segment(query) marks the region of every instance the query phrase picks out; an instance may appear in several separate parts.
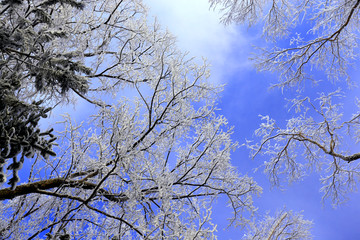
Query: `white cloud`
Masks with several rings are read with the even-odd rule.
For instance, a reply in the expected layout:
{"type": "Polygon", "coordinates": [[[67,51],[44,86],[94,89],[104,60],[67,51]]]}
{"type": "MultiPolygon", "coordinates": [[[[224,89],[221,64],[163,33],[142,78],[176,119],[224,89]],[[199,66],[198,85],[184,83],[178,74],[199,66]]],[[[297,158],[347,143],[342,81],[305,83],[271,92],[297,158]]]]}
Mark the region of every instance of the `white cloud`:
{"type": "Polygon", "coordinates": [[[212,78],[214,81],[227,82],[223,77],[231,72],[244,67],[249,68],[249,63],[247,59],[250,47],[249,42],[239,27],[233,26],[225,26],[220,23],[220,14],[216,11],[210,10],[208,0],[144,0],[150,9],[150,15],[155,16],[164,28],[168,28],[170,32],[176,36],[178,40],[178,46],[184,51],[188,51],[190,56],[201,57],[206,57],[212,66],[212,78]]]}

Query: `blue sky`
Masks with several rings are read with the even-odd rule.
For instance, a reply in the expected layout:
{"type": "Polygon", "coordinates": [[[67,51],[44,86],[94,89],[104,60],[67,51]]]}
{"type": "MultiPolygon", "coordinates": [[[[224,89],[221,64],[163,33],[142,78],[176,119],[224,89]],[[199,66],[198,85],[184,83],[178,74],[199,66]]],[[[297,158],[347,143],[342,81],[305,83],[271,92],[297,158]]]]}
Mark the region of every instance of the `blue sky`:
{"type": "MultiPolygon", "coordinates": [[[[224,115],[235,128],[233,139],[241,143],[248,139],[252,139],[254,131],[260,123],[259,114],[266,115],[268,114],[280,122],[292,115],[285,107],[285,97],[291,97],[294,93],[293,89],[282,93],[279,89],[269,90],[270,83],[276,81],[276,74],[264,73],[257,73],[248,59],[252,50],[252,45],[264,44],[260,38],[261,32],[257,28],[252,29],[242,26],[231,25],[226,27],[219,23],[219,14],[210,10],[207,0],[144,0],[150,8],[150,15],[155,16],[163,27],[168,29],[178,38],[178,47],[184,51],[188,51],[190,56],[203,57],[207,58],[211,66],[212,75],[211,81],[226,85],[221,99],[219,99],[220,114],[224,115]]],[[[253,176],[264,190],[263,195],[254,202],[258,208],[259,217],[268,211],[274,214],[276,210],[286,207],[295,211],[303,211],[304,218],[314,222],[312,233],[315,239],[337,240],[346,239],[360,239],[360,205],[356,203],[360,198],[360,193],[348,194],[350,200],[334,209],[329,201],[323,203],[321,199],[319,175],[312,174],[301,182],[286,185],[283,190],[271,187],[266,177],[259,171],[254,174],[253,169],[259,166],[267,157],[259,157],[254,160],[249,159],[249,151],[245,148],[239,148],[232,156],[232,163],[238,167],[239,172],[253,176]]],[[[220,200],[213,210],[214,214],[214,222],[218,224],[218,233],[219,239],[237,239],[244,233],[239,229],[231,228],[223,230],[226,226],[226,218],[230,216],[230,212],[220,200]]],[[[325,88],[338,88],[325,82],[316,87],[308,83],[305,90],[307,94],[313,95],[325,88]]],[[[358,95],[358,89],[346,90],[346,94],[352,97],[358,95]]],[[[358,73],[355,69],[352,73],[353,78],[357,77],[358,73]]],[[[346,104],[347,108],[351,109],[354,105],[346,104]]],[[[321,72],[316,76],[322,78],[321,72]]]]}

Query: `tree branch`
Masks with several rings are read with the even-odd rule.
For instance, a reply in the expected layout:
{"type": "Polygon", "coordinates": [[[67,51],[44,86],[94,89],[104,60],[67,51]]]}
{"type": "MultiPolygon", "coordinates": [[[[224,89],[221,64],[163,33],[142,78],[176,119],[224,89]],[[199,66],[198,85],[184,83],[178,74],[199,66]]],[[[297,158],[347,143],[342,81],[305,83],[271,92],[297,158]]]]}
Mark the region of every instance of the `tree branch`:
{"type": "MultiPolygon", "coordinates": [[[[69,180],[62,178],[56,178],[52,179],[49,179],[31,183],[19,185],[13,190],[10,188],[0,189],[0,201],[3,200],[12,199],[19,196],[27,195],[33,193],[44,193],[43,190],[48,190],[54,188],[64,187],[73,188],[78,188],[87,190],[91,190],[96,189],[98,185],[93,183],[83,181],[83,179],[79,180],[69,180]]],[[[108,191],[104,189],[100,188],[97,193],[111,201],[116,202],[123,202],[128,200],[128,197],[122,194],[115,195],[108,191]]]]}

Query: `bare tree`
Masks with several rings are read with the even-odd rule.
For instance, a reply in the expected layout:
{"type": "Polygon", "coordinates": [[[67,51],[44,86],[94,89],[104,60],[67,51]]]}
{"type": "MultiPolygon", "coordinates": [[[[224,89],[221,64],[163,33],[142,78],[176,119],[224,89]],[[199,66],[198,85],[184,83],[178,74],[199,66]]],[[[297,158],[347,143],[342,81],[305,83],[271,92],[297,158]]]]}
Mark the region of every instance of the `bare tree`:
{"type": "Polygon", "coordinates": [[[260,22],[263,26],[263,34],[266,39],[274,43],[273,47],[267,48],[261,48],[261,54],[257,54],[255,58],[257,68],[262,71],[275,71],[281,74],[280,82],[277,86],[283,87],[288,86],[294,86],[306,79],[313,79],[308,70],[314,67],[325,71],[329,79],[348,78],[347,68],[357,56],[357,47],[359,27],[359,8],[360,1],[355,0],[349,1],[343,0],[329,1],[325,2],[321,1],[273,0],[262,1],[254,0],[236,1],[238,0],[208,0],[213,7],[221,4],[223,15],[222,21],[227,24],[234,22],[240,23],[247,22],[252,25],[260,22]],[[276,44],[278,40],[284,38],[289,39],[287,47],[282,47],[276,44]],[[307,29],[304,36],[296,31],[296,27],[306,25],[307,29]]]}
{"type": "MultiPolygon", "coordinates": [[[[294,87],[301,92],[305,80],[319,81],[311,74],[316,70],[323,71],[328,81],[335,83],[340,80],[346,82],[350,87],[354,85],[349,76],[349,67],[355,63],[358,58],[359,24],[359,16],[360,0],[314,1],[278,0],[259,1],[255,0],[238,1],[234,0],[209,0],[213,7],[221,5],[223,16],[222,21],[227,24],[234,22],[241,23],[258,24],[263,27],[263,35],[267,42],[269,47],[260,47],[253,59],[258,70],[279,73],[279,82],[272,86],[281,88],[294,87]],[[299,27],[306,28],[299,33],[299,27]]],[[[277,124],[275,120],[268,116],[261,116],[264,121],[255,133],[261,138],[260,143],[248,142],[248,146],[253,150],[252,157],[262,154],[267,155],[271,158],[264,164],[265,170],[274,184],[278,184],[280,174],[286,174],[289,181],[297,180],[313,170],[317,171],[321,174],[322,190],[325,197],[330,197],[335,205],[345,200],[348,193],[356,189],[356,184],[359,179],[359,164],[360,154],[353,146],[359,142],[359,114],[357,101],[352,116],[344,117],[343,110],[344,94],[339,91],[321,93],[317,99],[312,99],[308,96],[300,96],[291,100],[289,107],[295,109],[295,117],[291,117],[286,124],[277,124]]]]}
{"type": "MultiPolygon", "coordinates": [[[[72,115],[65,115],[63,121],[57,126],[56,155],[40,154],[36,149],[36,157],[25,162],[30,174],[20,185],[0,189],[0,238],[5,239],[123,239],[215,239],[216,227],[211,219],[211,205],[220,196],[226,197],[234,213],[229,224],[246,225],[255,209],[252,204],[252,197],[260,193],[262,189],[249,177],[240,175],[230,163],[230,152],[238,146],[230,138],[232,131],[224,117],[216,115],[216,99],[221,87],[211,85],[207,64],[199,65],[175,48],[175,39],[167,32],[162,30],[156,22],[150,24],[142,1],[105,0],[101,1],[83,1],[83,9],[76,8],[67,1],[35,1],[3,2],[1,13],[9,11],[10,16],[16,16],[19,21],[33,9],[45,4],[47,8],[41,14],[52,18],[51,24],[40,24],[34,29],[47,32],[62,31],[67,36],[63,38],[48,36],[52,40],[39,45],[41,51],[48,52],[48,57],[40,62],[46,70],[33,73],[41,76],[37,79],[47,87],[38,92],[36,78],[24,78],[17,95],[25,101],[38,94],[46,99],[48,104],[63,100],[60,88],[60,96],[55,86],[51,86],[48,81],[61,81],[43,73],[52,71],[60,77],[62,71],[71,75],[73,69],[88,85],[85,92],[71,86],[73,79],[69,79],[66,98],[85,102],[87,108],[94,109],[90,115],[83,114],[84,122],[77,124],[72,115]],[[81,66],[89,70],[77,72],[75,68],[81,66]]],[[[25,68],[31,66],[32,53],[28,53],[31,57],[23,59],[25,68]]],[[[11,168],[3,173],[9,177],[11,168]]],[[[10,163],[1,163],[5,168],[10,163]]]]}
{"type": "Polygon", "coordinates": [[[330,197],[334,204],[338,204],[347,199],[347,193],[356,190],[356,183],[360,178],[359,164],[360,153],[349,153],[349,142],[358,143],[359,125],[359,111],[352,116],[349,120],[345,121],[342,112],[342,104],[337,101],[342,95],[340,90],[327,94],[321,94],[314,103],[307,97],[300,99],[293,99],[292,103],[299,115],[288,120],[285,127],[281,127],[277,125],[276,121],[268,116],[262,116],[263,122],[255,134],[261,138],[260,143],[253,144],[251,141],[247,144],[252,150],[252,157],[261,154],[270,156],[270,160],[264,163],[265,171],[269,176],[273,184],[277,185],[281,182],[279,176],[283,174],[287,176],[289,181],[295,181],[301,179],[313,170],[318,171],[321,175],[323,198],[330,197]]]}
{"type": "Polygon", "coordinates": [[[311,239],[311,236],[309,232],[312,223],[310,221],[304,220],[300,214],[294,213],[291,211],[286,211],[284,210],[279,212],[273,217],[267,215],[264,219],[256,223],[252,223],[250,226],[249,232],[245,235],[243,239],[250,240],[268,240],[303,239],[311,239]]]}

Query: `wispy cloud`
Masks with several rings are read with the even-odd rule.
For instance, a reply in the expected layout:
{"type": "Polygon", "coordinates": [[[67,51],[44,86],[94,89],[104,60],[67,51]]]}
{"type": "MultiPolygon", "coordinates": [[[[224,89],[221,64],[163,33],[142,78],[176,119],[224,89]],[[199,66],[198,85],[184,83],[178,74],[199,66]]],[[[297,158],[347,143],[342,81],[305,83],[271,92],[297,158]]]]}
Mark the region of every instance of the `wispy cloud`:
{"type": "Polygon", "coordinates": [[[209,4],[207,0],[145,0],[145,2],[150,8],[150,15],[156,16],[161,25],[166,28],[178,38],[178,47],[185,51],[188,51],[190,56],[200,57],[204,57],[209,61],[212,66],[212,80],[226,84],[227,80],[225,78],[230,72],[239,70],[239,68],[250,67],[247,57],[250,49],[250,41],[241,28],[234,26],[225,26],[220,23],[220,14],[216,11],[209,9],[209,4]]]}

